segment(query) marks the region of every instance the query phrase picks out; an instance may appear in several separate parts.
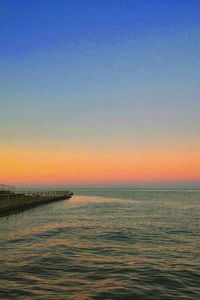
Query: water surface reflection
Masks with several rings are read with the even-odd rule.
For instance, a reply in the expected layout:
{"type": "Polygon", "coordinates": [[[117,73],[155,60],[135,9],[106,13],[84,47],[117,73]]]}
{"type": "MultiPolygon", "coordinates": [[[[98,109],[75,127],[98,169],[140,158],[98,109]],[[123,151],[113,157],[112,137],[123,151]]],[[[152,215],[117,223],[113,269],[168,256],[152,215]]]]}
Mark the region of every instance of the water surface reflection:
{"type": "Polygon", "coordinates": [[[169,191],[117,191],[98,191],[88,192],[84,191],[82,195],[75,195],[72,199],[48,204],[14,215],[0,219],[1,228],[0,275],[2,283],[1,298],[6,299],[147,299],[198,299],[199,287],[198,257],[199,251],[199,200],[200,192],[169,191]]]}

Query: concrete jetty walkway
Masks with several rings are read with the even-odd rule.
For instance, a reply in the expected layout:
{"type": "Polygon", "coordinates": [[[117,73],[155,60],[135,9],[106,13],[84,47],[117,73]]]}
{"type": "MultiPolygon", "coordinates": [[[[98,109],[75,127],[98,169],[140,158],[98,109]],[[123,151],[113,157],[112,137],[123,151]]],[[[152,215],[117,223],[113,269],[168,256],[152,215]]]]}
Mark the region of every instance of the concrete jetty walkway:
{"type": "Polygon", "coordinates": [[[15,192],[15,188],[10,186],[2,185],[0,185],[0,216],[4,216],[28,208],[34,207],[38,205],[64,199],[68,199],[72,197],[73,193],[69,191],[59,191],[37,192],[33,192],[23,193],[15,192]]]}

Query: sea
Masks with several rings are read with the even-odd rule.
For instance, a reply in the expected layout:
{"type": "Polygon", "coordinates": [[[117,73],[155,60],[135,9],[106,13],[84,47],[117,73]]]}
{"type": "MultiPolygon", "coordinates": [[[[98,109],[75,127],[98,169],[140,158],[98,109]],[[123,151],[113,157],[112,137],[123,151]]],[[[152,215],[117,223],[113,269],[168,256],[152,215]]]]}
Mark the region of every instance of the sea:
{"type": "Polygon", "coordinates": [[[199,230],[200,212],[200,190],[168,189],[101,189],[95,189],[73,190],[74,195],[71,199],[58,201],[33,208],[14,214],[0,218],[0,299],[36,299],[40,300],[45,299],[53,300],[62,299],[86,300],[93,299],[128,299],[135,300],[152,299],[179,300],[200,299],[200,234],[199,230]]]}

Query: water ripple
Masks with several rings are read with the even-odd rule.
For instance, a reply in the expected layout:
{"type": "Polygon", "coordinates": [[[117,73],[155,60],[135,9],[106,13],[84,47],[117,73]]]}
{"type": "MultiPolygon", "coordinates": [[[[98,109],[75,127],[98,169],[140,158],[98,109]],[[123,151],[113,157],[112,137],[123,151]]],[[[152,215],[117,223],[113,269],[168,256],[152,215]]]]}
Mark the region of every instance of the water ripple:
{"type": "Polygon", "coordinates": [[[200,192],[168,191],[98,191],[88,192],[84,191],[82,196],[74,196],[71,200],[52,203],[46,206],[39,207],[8,218],[1,218],[0,267],[0,276],[2,284],[0,298],[5,299],[87,299],[114,299],[149,300],[164,299],[168,300],[187,299],[199,299],[200,292],[199,287],[200,272],[199,257],[199,204],[200,192]]]}

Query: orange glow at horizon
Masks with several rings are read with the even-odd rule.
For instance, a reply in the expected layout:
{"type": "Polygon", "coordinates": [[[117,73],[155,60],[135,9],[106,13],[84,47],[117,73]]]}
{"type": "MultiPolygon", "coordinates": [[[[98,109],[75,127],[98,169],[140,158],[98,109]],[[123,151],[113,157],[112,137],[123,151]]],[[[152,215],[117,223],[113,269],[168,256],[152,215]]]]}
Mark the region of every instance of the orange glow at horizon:
{"type": "Polygon", "coordinates": [[[135,153],[128,151],[121,153],[117,152],[111,153],[95,152],[97,153],[69,152],[62,150],[42,150],[34,151],[17,149],[13,150],[4,149],[0,151],[1,162],[0,171],[0,183],[22,185],[32,184],[59,185],[64,184],[73,185],[96,184],[139,184],[160,183],[165,184],[165,182],[176,183],[189,183],[200,181],[200,153],[196,151],[192,152],[182,152],[178,150],[171,152],[163,152],[150,150],[139,153],[135,153]]]}

